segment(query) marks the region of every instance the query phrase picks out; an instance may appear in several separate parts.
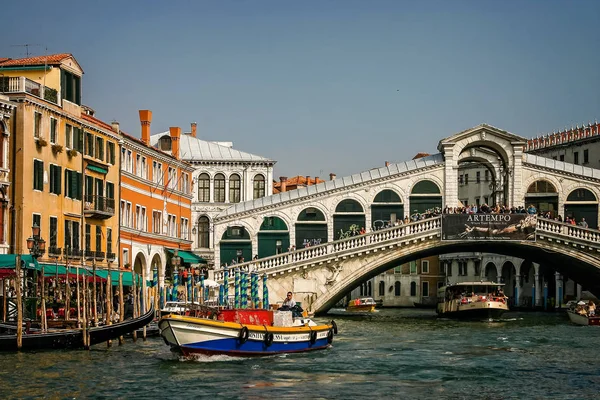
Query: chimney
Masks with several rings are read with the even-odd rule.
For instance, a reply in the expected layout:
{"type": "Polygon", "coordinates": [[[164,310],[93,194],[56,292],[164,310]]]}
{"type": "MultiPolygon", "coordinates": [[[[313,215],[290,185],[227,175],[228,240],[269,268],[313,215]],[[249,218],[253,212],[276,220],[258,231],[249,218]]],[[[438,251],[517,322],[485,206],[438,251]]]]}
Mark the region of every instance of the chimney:
{"type": "Polygon", "coordinates": [[[181,128],[177,127],[170,127],[169,130],[172,143],[171,146],[171,155],[177,159],[179,159],[179,150],[180,142],[181,128]]]}
{"type": "Polygon", "coordinates": [[[141,136],[142,141],[148,146],[150,145],[150,126],[152,119],[152,112],[149,110],[139,110],[139,115],[142,129],[141,136]]]}
{"type": "Polygon", "coordinates": [[[196,122],[192,122],[191,125],[191,136],[195,138],[196,138],[197,132],[197,124],[196,122]]]}
{"type": "Polygon", "coordinates": [[[390,163],[389,161],[385,161],[385,167],[387,167],[391,164],[390,163]]]}
{"type": "Polygon", "coordinates": [[[112,121],[111,123],[113,131],[114,131],[118,134],[120,134],[120,125],[118,121],[112,121]]]}
{"type": "Polygon", "coordinates": [[[310,176],[306,176],[306,186],[310,186],[311,184],[310,176]]]}
{"type": "Polygon", "coordinates": [[[335,179],[336,179],[336,175],[335,173],[331,173],[329,174],[330,180],[331,181],[335,179]]]}
{"type": "Polygon", "coordinates": [[[280,192],[285,192],[287,189],[286,184],[287,186],[287,179],[289,178],[281,176],[283,177],[278,178],[280,179],[280,192]]]}
{"type": "Polygon", "coordinates": [[[315,185],[319,183],[319,181],[318,183],[319,178],[320,177],[316,176],[315,175],[314,182],[315,185]]]}

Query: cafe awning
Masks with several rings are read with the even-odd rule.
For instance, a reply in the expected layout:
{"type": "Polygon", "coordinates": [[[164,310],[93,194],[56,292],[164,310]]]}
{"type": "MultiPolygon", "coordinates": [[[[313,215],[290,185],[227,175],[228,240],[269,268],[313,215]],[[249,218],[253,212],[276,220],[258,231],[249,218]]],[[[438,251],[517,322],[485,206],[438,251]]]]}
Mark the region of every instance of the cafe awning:
{"type": "MultiPolygon", "coordinates": [[[[205,259],[191,252],[183,250],[178,250],[178,256],[182,258],[182,263],[193,264],[206,264],[207,262],[205,259]]],[[[169,249],[169,251],[173,256],[175,250],[169,249]]]]}
{"type": "MultiPolygon", "coordinates": [[[[14,269],[16,264],[16,254],[0,254],[0,269],[14,269]]],[[[37,263],[37,261],[30,255],[21,255],[21,260],[23,268],[34,269],[37,263]]]]}

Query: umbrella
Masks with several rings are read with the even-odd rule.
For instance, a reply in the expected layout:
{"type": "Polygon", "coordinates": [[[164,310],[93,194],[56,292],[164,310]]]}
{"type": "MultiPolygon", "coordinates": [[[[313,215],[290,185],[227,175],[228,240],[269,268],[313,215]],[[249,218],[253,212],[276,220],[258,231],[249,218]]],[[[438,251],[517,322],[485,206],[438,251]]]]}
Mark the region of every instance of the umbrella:
{"type": "MultiPolygon", "coordinates": [[[[216,281],[208,279],[204,279],[203,282],[205,287],[218,287],[219,285],[216,281]]],[[[198,286],[202,286],[202,281],[201,281],[196,284],[198,286]]]]}

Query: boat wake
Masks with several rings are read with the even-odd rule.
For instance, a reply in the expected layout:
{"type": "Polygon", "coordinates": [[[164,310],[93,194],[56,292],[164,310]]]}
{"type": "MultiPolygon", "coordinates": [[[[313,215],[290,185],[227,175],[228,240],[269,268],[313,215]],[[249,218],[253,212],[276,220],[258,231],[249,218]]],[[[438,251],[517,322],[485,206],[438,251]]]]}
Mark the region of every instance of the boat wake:
{"type": "Polygon", "coordinates": [[[250,357],[234,357],[226,355],[212,355],[196,354],[186,356],[180,356],[178,361],[187,362],[185,361],[202,362],[224,362],[239,361],[250,357]]]}

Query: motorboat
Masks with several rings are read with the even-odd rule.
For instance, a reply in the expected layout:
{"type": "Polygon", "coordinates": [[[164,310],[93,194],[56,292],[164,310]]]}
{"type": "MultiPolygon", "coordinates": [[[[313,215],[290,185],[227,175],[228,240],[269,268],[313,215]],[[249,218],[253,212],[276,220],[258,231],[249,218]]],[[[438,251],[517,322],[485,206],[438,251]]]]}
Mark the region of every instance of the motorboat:
{"type": "Polygon", "coordinates": [[[586,326],[589,325],[600,326],[600,316],[595,315],[595,304],[594,307],[594,315],[590,315],[590,303],[586,301],[580,301],[570,305],[569,304],[567,309],[567,313],[571,322],[578,325],[582,325],[586,326]]]}
{"type": "Polygon", "coordinates": [[[437,310],[438,316],[443,317],[471,319],[497,319],[505,312],[509,310],[507,302],[507,298],[502,291],[503,284],[490,281],[481,281],[479,282],[461,282],[441,287],[438,291],[438,297],[437,310]]]}
{"type": "Polygon", "coordinates": [[[197,354],[212,355],[247,356],[261,356],[285,353],[304,352],[329,348],[337,331],[337,326],[333,320],[328,324],[318,324],[306,317],[292,318],[292,311],[278,311],[258,309],[234,309],[220,310],[216,309],[203,315],[191,316],[171,314],[162,317],[159,323],[161,335],[167,344],[185,356],[197,354]]]}
{"type": "Polygon", "coordinates": [[[373,298],[369,297],[365,297],[361,298],[358,298],[350,300],[346,308],[346,311],[353,312],[374,312],[377,304],[373,298]]]}

